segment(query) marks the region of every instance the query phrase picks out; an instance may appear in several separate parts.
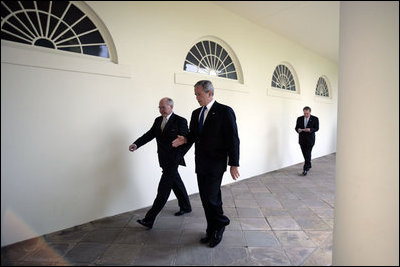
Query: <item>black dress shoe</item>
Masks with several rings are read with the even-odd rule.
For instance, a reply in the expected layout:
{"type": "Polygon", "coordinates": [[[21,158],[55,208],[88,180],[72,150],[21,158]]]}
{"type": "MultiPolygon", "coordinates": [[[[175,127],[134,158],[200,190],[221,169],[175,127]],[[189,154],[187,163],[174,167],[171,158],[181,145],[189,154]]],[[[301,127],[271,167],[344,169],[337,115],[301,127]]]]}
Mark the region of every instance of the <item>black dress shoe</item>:
{"type": "Polygon", "coordinates": [[[153,223],[148,222],[143,219],[138,219],[137,222],[142,225],[150,229],[152,228],[153,224],[153,223]]]}
{"type": "Polygon", "coordinates": [[[214,247],[218,245],[221,242],[224,230],[225,230],[225,227],[223,227],[219,230],[214,232],[211,238],[209,245],[210,247],[214,247]]]}
{"type": "Polygon", "coordinates": [[[200,239],[200,242],[204,244],[207,243],[209,243],[211,239],[208,234],[206,236],[200,239]]]}
{"type": "Polygon", "coordinates": [[[190,213],[191,211],[192,210],[184,211],[186,210],[181,210],[177,212],[173,215],[178,216],[180,216],[186,213],[190,213]]]}
{"type": "Polygon", "coordinates": [[[305,169],[302,174],[305,176],[306,174],[307,176],[307,171],[305,169]]]}

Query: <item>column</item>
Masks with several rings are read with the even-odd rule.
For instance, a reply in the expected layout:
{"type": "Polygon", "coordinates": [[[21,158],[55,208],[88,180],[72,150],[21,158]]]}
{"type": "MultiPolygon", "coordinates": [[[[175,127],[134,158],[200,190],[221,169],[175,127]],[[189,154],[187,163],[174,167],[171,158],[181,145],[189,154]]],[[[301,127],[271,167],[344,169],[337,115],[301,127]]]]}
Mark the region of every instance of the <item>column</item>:
{"type": "Polygon", "coordinates": [[[333,237],[333,265],[399,265],[399,259],[399,2],[374,2],[365,1],[349,2],[341,1],[340,11],[339,81],[338,88],[338,120],[335,205],[335,221],[333,237]]]}

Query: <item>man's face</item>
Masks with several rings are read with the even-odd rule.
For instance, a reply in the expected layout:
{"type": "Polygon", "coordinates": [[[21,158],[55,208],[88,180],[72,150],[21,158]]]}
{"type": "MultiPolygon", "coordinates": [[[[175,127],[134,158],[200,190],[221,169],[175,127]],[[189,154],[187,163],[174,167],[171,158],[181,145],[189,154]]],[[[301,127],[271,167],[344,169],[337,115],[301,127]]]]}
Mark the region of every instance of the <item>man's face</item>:
{"type": "Polygon", "coordinates": [[[310,110],[303,110],[304,116],[307,118],[309,118],[311,113],[310,110]]]}
{"type": "Polygon", "coordinates": [[[200,105],[201,106],[205,106],[209,104],[212,100],[213,98],[212,93],[210,90],[208,93],[204,92],[203,87],[201,86],[197,86],[196,88],[195,86],[195,91],[196,99],[200,105]]]}
{"type": "Polygon", "coordinates": [[[172,113],[173,107],[168,105],[168,101],[166,100],[161,100],[159,103],[159,110],[160,114],[164,117],[165,117],[172,113]]]}

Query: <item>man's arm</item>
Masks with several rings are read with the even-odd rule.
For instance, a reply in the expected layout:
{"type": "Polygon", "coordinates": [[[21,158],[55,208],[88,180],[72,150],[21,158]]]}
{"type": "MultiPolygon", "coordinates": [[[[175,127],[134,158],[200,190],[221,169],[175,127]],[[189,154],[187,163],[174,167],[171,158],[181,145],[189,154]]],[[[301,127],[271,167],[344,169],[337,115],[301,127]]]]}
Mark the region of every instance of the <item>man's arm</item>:
{"type": "Polygon", "coordinates": [[[134,142],[129,146],[129,150],[132,152],[150,141],[155,138],[156,120],[155,120],[150,130],[148,131],[134,142]]]}
{"type": "Polygon", "coordinates": [[[236,180],[240,177],[239,168],[240,141],[238,135],[238,131],[236,121],[236,117],[234,112],[232,108],[228,107],[226,111],[226,117],[224,121],[224,137],[227,142],[228,148],[228,165],[230,165],[230,173],[233,179],[236,180]]]}
{"type": "Polygon", "coordinates": [[[310,128],[310,132],[315,132],[319,130],[319,121],[318,117],[314,117],[314,124],[311,126],[314,126],[310,128]]]}
{"type": "Polygon", "coordinates": [[[182,148],[184,152],[184,154],[189,150],[194,142],[195,139],[194,132],[195,125],[193,124],[196,122],[194,118],[194,113],[193,111],[191,118],[189,131],[187,132],[186,136],[182,135],[178,135],[178,137],[172,142],[172,146],[175,147],[176,147],[184,145],[186,146],[182,148]]]}
{"type": "Polygon", "coordinates": [[[298,118],[296,121],[295,131],[298,133],[303,132],[301,131],[305,131],[304,130],[300,123],[301,120],[298,118]]]}
{"type": "Polygon", "coordinates": [[[228,156],[229,158],[228,165],[238,167],[239,165],[239,149],[240,141],[238,135],[238,131],[236,121],[236,117],[234,111],[229,107],[228,107],[226,112],[226,116],[224,122],[224,137],[227,142],[228,148],[228,156]]]}

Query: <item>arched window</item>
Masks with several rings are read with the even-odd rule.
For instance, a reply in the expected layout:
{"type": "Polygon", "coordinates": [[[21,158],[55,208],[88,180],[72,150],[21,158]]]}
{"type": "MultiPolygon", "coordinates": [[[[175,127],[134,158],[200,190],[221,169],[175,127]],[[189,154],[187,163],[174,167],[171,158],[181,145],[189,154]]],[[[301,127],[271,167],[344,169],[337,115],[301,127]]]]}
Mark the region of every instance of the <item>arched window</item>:
{"type": "Polygon", "coordinates": [[[271,87],[290,91],[295,92],[297,91],[297,79],[293,70],[291,70],[287,64],[280,64],[275,68],[272,79],[271,86],[271,87]]]}
{"type": "Polygon", "coordinates": [[[101,57],[108,58],[112,61],[116,62],[116,55],[114,46],[111,39],[108,35],[103,27],[98,27],[99,21],[87,5],[81,2],[63,1],[1,1],[1,39],[24,44],[32,46],[36,46],[101,57]]]}
{"type": "Polygon", "coordinates": [[[234,57],[233,52],[230,52],[219,42],[208,39],[197,42],[192,48],[191,48],[186,57],[183,68],[186,71],[199,73],[208,75],[216,77],[229,78],[227,79],[237,80],[241,82],[241,74],[239,64],[236,58],[234,57]]]}
{"type": "Polygon", "coordinates": [[[324,77],[320,77],[318,80],[316,87],[315,94],[315,95],[320,96],[326,97],[330,97],[328,83],[327,85],[327,81],[324,77]]]}

